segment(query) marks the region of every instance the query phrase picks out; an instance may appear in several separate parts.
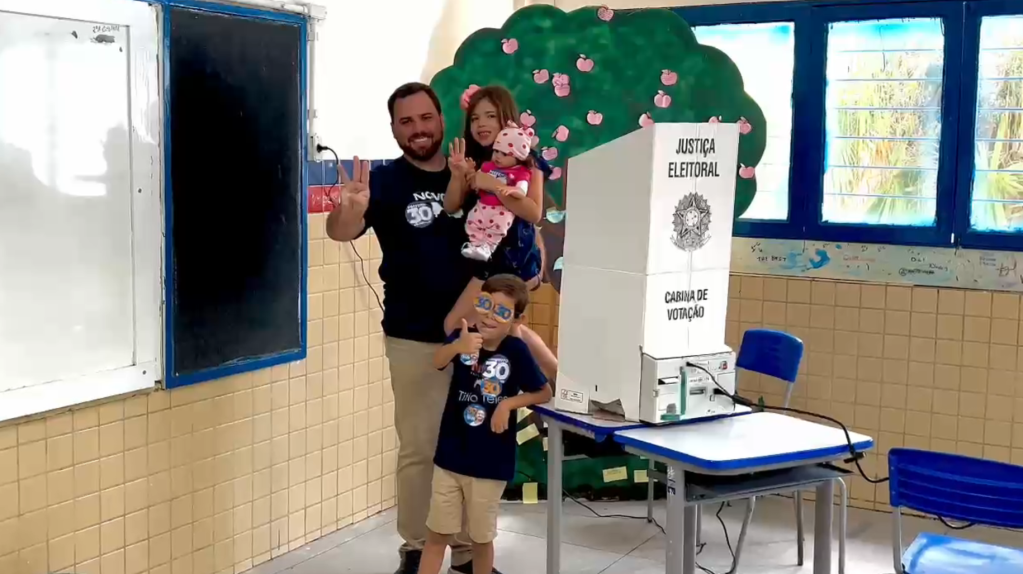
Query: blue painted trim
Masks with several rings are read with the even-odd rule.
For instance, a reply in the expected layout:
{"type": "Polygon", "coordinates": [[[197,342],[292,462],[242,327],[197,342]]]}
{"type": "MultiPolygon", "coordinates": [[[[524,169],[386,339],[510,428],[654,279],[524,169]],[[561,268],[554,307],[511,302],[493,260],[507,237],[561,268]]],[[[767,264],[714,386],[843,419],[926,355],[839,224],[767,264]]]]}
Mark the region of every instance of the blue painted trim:
{"type": "Polygon", "coordinates": [[[213,13],[231,15],[303,25],[306,23],[306,16],[294,13],[271,11],[257,8],[195,0],[136,0],[169,7],[182,8],[213,13]]]}
{"type": "Polygon", "coordinates": [[[303,344],[303,349],[256,359],[248,359],[222,366],[184,375],[168,377],[166,381],[166,388],[171,389],[219,379],[242,373],[250,372],[305,359],[307,354],[303,344]]]}
{"type": "Polygon", "coordinates": [[[1023,251],[1023,233],[999,231],[986,232],[973,230],[970,224],[975,163],[975,146],[981,21],[985,16],[1023,15],[1023,3],[1011,0],[992,0],[983,2],[969,2],[966,7],[964,30],[964,55],[961,82],[960,126],[958,137],[961,142],[957,159],[957,190],[955,210],[955,234],[961,246],[981,249],[1023,251]]]}
{"type": "Polygon", "coordinates": [[[565,412],[559,411],[553,408],[548,408],[538,405],[534,405],[531,409],[544,417],[547,417],[565,425],[580,429],[593,434],[595,442],[600,443],[610,436],[617,432],[642,428],[650,426],[644,423],[624,423],[619,427],[610,427],[591,424],[578,418],[572,414],[565,412]]]}
{"type": "Polygon", "coordinates": [[[305,16],[190,0],[150,0],[165,7],[182,8],[297,25],[300,32],[299,67],[299,84],[302,119],[300,133],[299,160],[301,167],[300,219],[300,287],[298,316],[300,323],[300,348],[269,356],[244,359],[221,366],[185,375],[175,375],[172,371],[175,357],[174,338],[174,285],[172,269],[173,256],[173,188],[171,174],[170,99],[170,48],[171,24],[165,8],[162,12],[163,24],[163,46],[162,68],[164,107],[164,145],[165,249],[164,262],[165,340],[164,383],[170,389],[208,381],[305,359],[308,352],[308,199],[309,177],[308,146],[308,28],[305,16]]]}
{"type": "MultiPolygon", "coordinates": [[[[726,461],[711,461],[674,451],[626,436],[616,434],[613,439],[618,443],[663,459],[688,465],[701,470],[716,472],[722,472],[744,470],[752,471],[776,465],[804,463],[808,461],[842,457],[850,452],[847,445],[774,455],[726,461]]],[[[873,448],[874,443],[873,439],[854,443],[854,448],[858,451],[865,451],[873,448]]]]}
{"type": "Polygon", "coordinates": [[[166,388],[173,388],[175,380],[172,374],[175,361],[175,348],[173,342],[173,335],[175,328],[174,320],[176,309],[174,293],[173,268],[174,255],[173,244],[174,231],[173,224],[173,191],[171,167],[171,143],[170,110],[171,101],[170,80],[170,53],[171,21],[167,10],[163,8],[160,12],[163,33],[161,68],[163,107],[163,142],[164,146],[163,177],[164,183],[163,187],[165,219],[164,226],[164,330],[164,380],[166,388]]]}

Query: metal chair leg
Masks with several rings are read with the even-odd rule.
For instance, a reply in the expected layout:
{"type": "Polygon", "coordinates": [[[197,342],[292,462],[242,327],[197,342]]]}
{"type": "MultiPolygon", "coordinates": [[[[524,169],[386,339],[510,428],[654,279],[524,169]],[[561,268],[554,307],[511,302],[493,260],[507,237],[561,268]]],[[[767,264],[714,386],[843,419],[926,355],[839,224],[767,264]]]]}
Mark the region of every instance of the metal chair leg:
{"type": "Polygon", "coordinates": [[[696,515],[696,544],[698,548],[702,543],[702,527],[703,505],[698,505],[696,515]]]}
{"type": "Polygon", "coordinates": [[[804,518],[802,492],[797,490],[794,494],[794,504],[796,520],[797,540],[797,565],[802,566],[804,563],[804,543],[805,539],[804,530],[804,518]]]}
{"type": "Polygon", "coordinates": [[[727,574],[733,574],[738,571],[741,556],[748,530],[754,512],[756,499],[754,496],[747,500],[747,509],[735,550],[733,569],[727,574]]]}
{"type": "Polygon", "coordinates": [[[838,570],[839,574],[845,574],[846,556],[847,518],[848,505],[847,488],[843,479],[837,478],[841,499],[839,511],[839,547],[838,570]]]}
{"type": "Polygon", "coordinates": [[[655,464],[652,459],[648,461],[647,501],[647,523],[654,523],[653,511],[653,507],[655,487],[655,480],[653,476],[655,468],[655,464]]]}

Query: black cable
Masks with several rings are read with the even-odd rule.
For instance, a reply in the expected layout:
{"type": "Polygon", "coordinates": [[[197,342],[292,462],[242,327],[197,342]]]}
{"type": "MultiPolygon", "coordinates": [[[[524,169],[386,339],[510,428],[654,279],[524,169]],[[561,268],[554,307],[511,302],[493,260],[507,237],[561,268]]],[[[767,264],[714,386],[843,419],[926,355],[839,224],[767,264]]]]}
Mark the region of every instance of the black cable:
{"type": "MultiPolygon", "coordinates": [[[[359,260],[361,273],[367,286],[373,294],[380,308],[382,312],[384,307],[378,294],[371,284],[365,269],[365,261],[356,249],[354,241],[349,243],[354,253],[359,260]]],[[[317,152],[329,151],[334,156],[336,165],[336,179],[327,192],[328,199],[332,191],[340,186],[340,169],[342,169],[337,153],[333,149],[328,146],[317,144],[317,152]]]]}
{"type": "Polygon", "coordinates": [[[840,428],[844,433],[850,453],[850,457],[842,462],[855,464],[860,475],[871,484],[879,484],[888,482],[889,476],[880,479],[868,477],[859,462],[865,454],[856,450],[849,431],[846,425],[840,421],[830,416],[794,408],[773,406],[755,403],[734,393],[728,391],[718,383],[715,376],[707,369],[695,363],[687,362],[686,366],[693,367],[706,373],[721,392],[735,403],[760,411],[769,410],[792,413],[817,418],[832,423],[840,428]]]}
{"type": "MultiPolygon", "coordinates": [[[[636,520],[651,521],[662,533],[666,535],[665,529],[655,518],[651,518],[619,514],[601,514],[586,504],[563,489],[561,490],[564,497],[569,499],[581,506],[598,518],[619,518],[636,520]]],[[[726,505],[731,506],[730,502],[722,502],[719,507],[715,515],[722,528],[727,546],[732,560],[732,564],[726,574],[732,574],[736,568],[735,559],[735,554],[730,539],[727,527],[721,514],[726,505]]],[[[517,472],[532,482],[547,485],[524,472],[517,469],[517,472]]],[[[696,566],[701,570],[707,574],[717,574],[717,573],[701,565],[697,561],[696,566]]],[[[696,555],[699,556],[707,545],[706,542],[702,542],[698,545],[696,555]]]]}
{"type": "MultiPolygon", "coordinates": [[[[583,501],[570,494],[569,491],[562,488],[562,495],[583,507],[597,518],[622,518],[630,520],[637,520],[646,521],[648,517],[636,517],[628,515],[603,515],[595,511],[583,501]]],[[[546,486],[547,484],[536,479],[517,469],[516,472],[525,477],[531,482],[546,486]]],[[[651,518],[655,526],[661,530],[661,533],[667,535],[663,528],[656,518],[651,518]]],[[[550,497],[549,491],[546,497],[550,497]]]]}
{"type": "Polygon", "coordinates": [[[974,526],[976,524],[972,522],[968,522],[961,525],[954,525],[949,522],[944,518],[938,515],[938,519],[943,525],[952,530],[965,530],[974,526]]]}

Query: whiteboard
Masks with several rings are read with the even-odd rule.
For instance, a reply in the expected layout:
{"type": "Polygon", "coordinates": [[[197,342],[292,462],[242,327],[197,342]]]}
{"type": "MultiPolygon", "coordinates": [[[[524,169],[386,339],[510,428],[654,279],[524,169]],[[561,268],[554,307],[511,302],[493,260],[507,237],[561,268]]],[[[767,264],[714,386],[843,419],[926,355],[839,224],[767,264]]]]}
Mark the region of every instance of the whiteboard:
{"type": "Polygon", "coordinates": [[[37,3],[0,0],[0,391],[71,380],[105,374],[108,381],[149,362],[148,374],[157,375],[159,312],[159,98],[156,79],[155,12],[145,4],[117,0],[37,3]]]}

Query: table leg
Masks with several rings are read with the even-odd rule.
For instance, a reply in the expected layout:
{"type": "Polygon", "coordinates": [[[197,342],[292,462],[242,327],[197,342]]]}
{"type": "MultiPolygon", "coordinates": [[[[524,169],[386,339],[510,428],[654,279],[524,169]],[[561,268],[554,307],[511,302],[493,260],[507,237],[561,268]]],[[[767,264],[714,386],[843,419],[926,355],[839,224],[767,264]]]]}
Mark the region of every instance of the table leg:
{"type": "Polygon", "coordinates": [[[698,531],[697,527],[699,507],[696,505],[686,505],[684,513],[683,554],[683,574],[694,574],[696,570],[696,560],[698,531]]]}
{"type": "MultiPolygon", "coordinates": [[[[667,468],[667,506],[665,531],[666,537],[666,574],[682,574],[690,572],[685,569],[684,559],[688,558],[688,548],[684,548],[684,540],[690,533],[695,534],[695,530],[686,530],[689,510],[685,504],[684,472],[670,463],[667,468]]],[[[692,560],[695,560],[695,543],[692,552],[692,560]]],[[[695,524],[695,507],[692,519],[695,524]]]]}
{"type": "Polygon", "coordinates": [[[547,496],[547,574],[560,574],[561,543],[563,503],[562,492],[562,474],[564,447],[563,442],[562,429],[559,423],[548,419],[548,446],[547,457],[548,461],[547,496]]]}
{"type": "Polygon", "coordinates": [[[832,560],[831,544],[832,540],[832,520],[834,500],[834,482],[829,480],[819,484],[816,490],[815,503],[814,550],[814,559],[813,574],[831,574],[832,570],[831,564],[832,560]]]}

